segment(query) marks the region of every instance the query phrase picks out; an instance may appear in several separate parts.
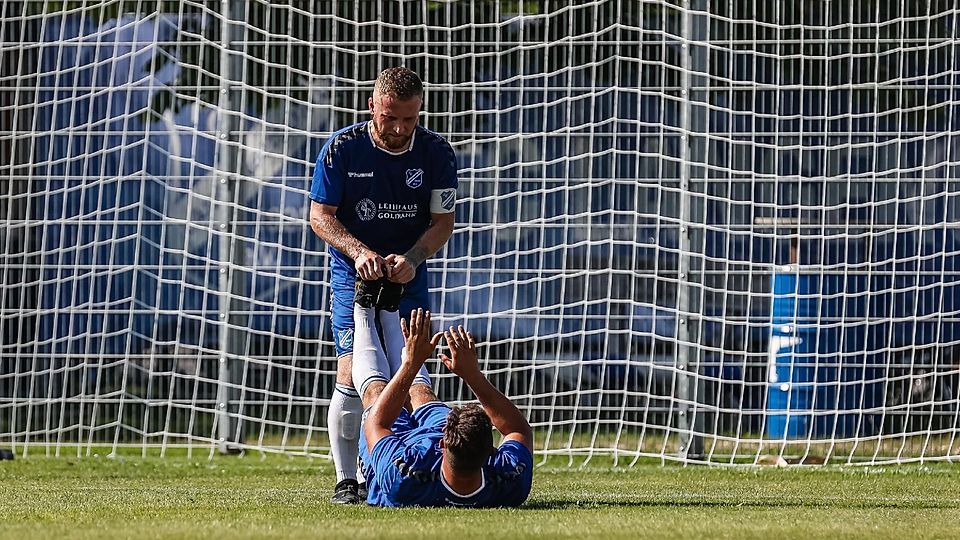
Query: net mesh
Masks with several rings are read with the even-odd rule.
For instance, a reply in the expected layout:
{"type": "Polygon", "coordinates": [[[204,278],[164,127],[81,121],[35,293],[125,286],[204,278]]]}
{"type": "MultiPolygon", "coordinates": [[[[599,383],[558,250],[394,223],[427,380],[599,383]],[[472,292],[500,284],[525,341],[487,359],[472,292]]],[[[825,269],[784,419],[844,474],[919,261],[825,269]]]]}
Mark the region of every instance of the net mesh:
{"type": "MultiPolygon", "coordinates": [[[[366,100],[379,69],[402,64],[420,73],[427,89],[422,124],[448,137],[459,158],[460,182],[456,232],[429,264],[433,309],[444,324],[463,323],[480,338],[483,369],[532,420],[539,454],[610,455],[627,464],[644,457],[695,462],[754,463],[771,453],[802,462],[879,462],[956,458],[960,452],[960,303],[960,183],[957,179],[957,2],[860,0],[752,2],[736,0],[634,1],[250,2],[0,2],[0,154],[11,157],[0,164],[0,281],[0,443],[24,451],[84,453],[101,446],[232,448],[326,454],[326,413],[336,370],[329,322],[328,257],[306,221],[313,161],[332,130],[367,118],[366,100]]],[[[448,401],[473,399],[465,386],[433,362],[437,392],[448,401]]]]}

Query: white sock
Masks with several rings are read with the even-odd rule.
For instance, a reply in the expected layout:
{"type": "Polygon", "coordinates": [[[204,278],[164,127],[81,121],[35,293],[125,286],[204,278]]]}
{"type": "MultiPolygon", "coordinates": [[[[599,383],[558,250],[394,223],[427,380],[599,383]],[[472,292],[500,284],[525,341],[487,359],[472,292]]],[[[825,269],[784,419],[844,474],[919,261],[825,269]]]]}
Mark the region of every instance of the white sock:
{"type": "MultiPolygon", "coordinates": [[[[404,357],[405,342],[400,324],[399,312],[390,312],[381,310],[379,314],[379,318],[386,350],[386,356],[390,367],[391,373],[396,373],[399,369],[404,357]]],[[[422,384],[431,385],[430,377],[425,365],[423,365],[414,380],[412,384],[422,384]]]]}
{"type": "Polygon", "coordinates": [[[391,373],[397,373],[402,362],[402,355],[405,345],[405,341],[401,330],[399,313],[381,310],[378,315],[381,326],[386,356],[390,366],[391,373]]]}
{"type": "Polygon", "coordinates": [[[393,373],[387,359],[376,327],[375,308],[363,308],[355,303],[354,308],[354,341],[352,367],[352,374],[354,385],[359,391],[361,397],[370,382],[378,380],[388,382],[393,373]]]}
{"type": "Polygon", "coordinates": [[[360,433],[360,422],[362,411],[362,402],[354,389],[344,385],[337,384],[330,403],[327,419],[332,456],[336,472],[337,482],[347,479],[357,479],[357,458],[359,451],[358,444],[360,433]]]}

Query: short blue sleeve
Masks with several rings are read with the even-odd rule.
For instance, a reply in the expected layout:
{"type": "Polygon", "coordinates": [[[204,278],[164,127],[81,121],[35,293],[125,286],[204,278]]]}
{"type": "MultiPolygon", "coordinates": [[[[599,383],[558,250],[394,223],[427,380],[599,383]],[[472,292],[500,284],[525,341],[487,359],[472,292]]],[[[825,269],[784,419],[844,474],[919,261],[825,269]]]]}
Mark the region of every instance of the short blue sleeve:
{"type": "Polygon", "coordinates": [[[532,454],[529,449],[518,441],[510,440],[500,445],[493,457],[493,461],[492,465],[497,472],[511,475],[532,476],[533,462],[532,454]]]}
{"type": "Polygon", "coordinates": [[[321,151],[317,160],[314,172],[310,196],[313,201],[332,206],[339,206],[343,196],[344,182],[343,165],[337,152],[331,152],[332,137],[321,151]]]}
{"type": "Polygon", "coordinates": [[[435,169],[433,177],[434,183],[433,189],[457,188],[458,184],[458,178],[457,174],[458,166],[456,156],[452,148],[446,140],[442,140],[440,151],[435,154],[436,156],[434,164],[435,169]]]}
{"type": "Polygon", "coordinates": [[[403,458],[405,451],[405,446],[397,435],[389,435],[379,440],[374,446],[370,454],[370,466],[373,470],[376,485],[371,487],[369,502],[382,505],[386,503],[394,484],[400,480],[400,472],[395,463],[397,459],[403,458]]]}
{"type": "Polygon", "coordinates": [[[510,440],[502,444],[491,458],[492,473],[497,477],[495,482],[499,488],[498,504],[504,506],[519,506],[525,501],[529,494],[532,486],[533,462],[532,454],[528,448],[517,441],[510,440]]]}

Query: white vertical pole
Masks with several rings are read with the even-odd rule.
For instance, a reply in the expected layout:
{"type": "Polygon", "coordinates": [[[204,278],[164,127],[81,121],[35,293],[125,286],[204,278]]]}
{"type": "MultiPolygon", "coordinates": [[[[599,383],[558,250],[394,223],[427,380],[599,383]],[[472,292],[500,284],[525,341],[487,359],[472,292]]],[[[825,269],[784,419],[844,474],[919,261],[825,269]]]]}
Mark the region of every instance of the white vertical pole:
{"type": "Polygon", "coordinates": [[[707,69],[704,42],[707,37],[707,18],[708,0],[683,0],[681,26],[681,80],[680,211],[678,284],[677,359],[676,395],[678,400],[675,421],[680,437],[678,456],[683,460],[701,458],[703,451],[703,415],[697,405],[703,401],[703,386],[699,381],[699,333],[701,303],[699,295],[693,291],[694,278],[693,251],[702,247],[699,229],[695,230],[693,206],[701,203],[696,200],[691,182],[694,161],[701,159],[706,141],[697,137],[704,137],[706,109],[699,106],[697,113],[693,115],[693,93],[706,102],[708,97],[703,89],[706,83],[703,75],[691,76],[694,68],[703,74],[707,69]],[[691,10],[697,10],[694,16],[691,10]]]}
{"type": "Polygon", "coordinates": [[[215,259],[218,265],[218,386],[216,402],[217,448],[222,453],[237,453],[240,436],[239,425],[231,413],[231,400],[236,391],[234,382],[242,346],[242,330],[238,320],[239,295],[244,293],[242,285],[243,274],[238,272],[242,266],[242,254],[236,236],[237,196],[240,190],[239,167],[240,162],[239,141],[239,109],[242,96],[241,78],[243,73],[243,58],[237,47],[243,36],[243,26],[239,23],[246,19],[248,0],[221,0],[221,15],[225,18],[221,30],[220,80],[217,129],[218,154],[215,164],[215,173],[213,225],[218,247],[215,259]]]}

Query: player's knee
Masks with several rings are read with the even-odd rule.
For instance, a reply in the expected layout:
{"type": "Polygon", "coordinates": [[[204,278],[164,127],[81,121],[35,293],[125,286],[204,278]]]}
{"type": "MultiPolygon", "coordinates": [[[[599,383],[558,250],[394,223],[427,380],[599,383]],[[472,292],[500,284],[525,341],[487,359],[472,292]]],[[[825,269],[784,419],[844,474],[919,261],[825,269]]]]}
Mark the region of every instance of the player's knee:
{"type": "Polygon", "coordinates": [[[385,380],[381,378],[369,378],[361,385],[360,394],[364,408],[371,406],[377,399],[383,391],[387,384],[385,380]]]}
{"type": "Polygon", "coordinates": [[[412,383],[412,388],[416,387],[420,388],[420,391],[429,391],[432,395],[432,382],[428,373],[425,368],[422,367],[421,369],[415,377],[412,383]]]}
{"type": "Polygon", "coordinates": [[[438,401],[438,398],[430,385],[429,380],[425,382],[415,380],[410,389],[409,394],[411,399],[412,405],[416,408],[426,403],[434,401],[438,401]]]}

